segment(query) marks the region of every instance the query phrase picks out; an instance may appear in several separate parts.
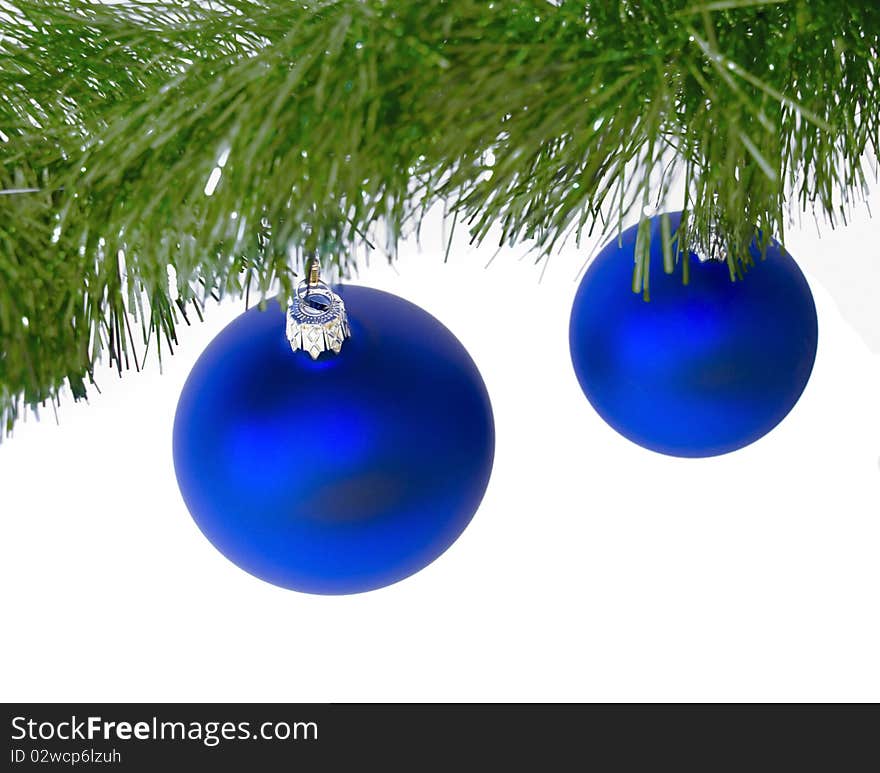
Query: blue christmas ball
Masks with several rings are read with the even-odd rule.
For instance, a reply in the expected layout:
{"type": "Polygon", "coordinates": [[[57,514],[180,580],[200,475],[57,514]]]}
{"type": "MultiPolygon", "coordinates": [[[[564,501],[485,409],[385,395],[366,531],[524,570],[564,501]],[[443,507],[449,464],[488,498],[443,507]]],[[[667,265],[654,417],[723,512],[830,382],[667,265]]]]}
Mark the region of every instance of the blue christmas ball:
{"type": "Polygon", "coordinates": [[[257,577],[283,587],[318,594],[351,594],[383,587],[417,572],[442,554],[467,527],[487,488],[494,457],[494,423],[489,397],[477,367],[454,335],[426,311],[392,294],[357,286],[336,288],[348,311],[351,335],[338,354],[326,353],[314,361],[305,351],[292,352],[286,336],[284,312],[274,300],[266,311],[251,309],[229,324],[204,351],[183,388],[174,423],[173,450],[177,479],[187,507],[204,535],[231,561],[257,577]]]}
{"type": "MultiPolygon", "coordinates": [[[[631,292],[636,226],[608,244],[591,264],[577,292],[570,319],[570,350],[577,378],[590,403],[612,428],[637,444],[670,456],[695,457],[718,455],[746,446],[772,430],[792,409],[808,382],[816,355],[818,331],[816,311],[810,288],[794,260],[776,244],[770,246],[763,261],[755,244],[751,248],[755,263],[741,280],[732,282],[726,262],[700,260],[693,252],[688,257],[691,281],[684,286],[680,270],[668,275],[663,270],[660,216],[651,221],[650,260],[650,302],[631,292]]],[[[673,235],[680,221],[680,212],[669,216],[673,235]]]]}

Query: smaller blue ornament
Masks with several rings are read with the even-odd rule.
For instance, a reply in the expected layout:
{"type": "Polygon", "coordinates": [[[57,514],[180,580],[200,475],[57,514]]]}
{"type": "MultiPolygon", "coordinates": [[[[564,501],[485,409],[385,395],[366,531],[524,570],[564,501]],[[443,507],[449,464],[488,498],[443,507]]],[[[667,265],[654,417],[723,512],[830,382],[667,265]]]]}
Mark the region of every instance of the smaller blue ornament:
{"type": "MultiPolygon", "coordinates": [[[[817,350],[818,330],[816,310],[809,286],[794,260],[775,243],[768,248],[764,261],[756,244],[750,247],[755,263],[741,280],[731,281],[726,262],[701,260],[692,252],[688,256],[691,280],[684,286],[680,273],[667,274],[655,268],[663,261],[660,218],[651,221],[651,301],[631,291],[637,226],[629,229],[605,247],[589,267],[576,295],[570,319],[569,340],[574,371],[588,400],[610,426],[635,443],[661,453],[680,457],[706,457],[730,452],[750,444],[772,430],[792,409],[809,381],[817,350]]],[[[681,213],[669,214],[673,234],[679,225],[681,213]]]]}
{"type": "Polygon", "coordinates": [[[420,570],[443,553],[462,533],[477,509],[489,481],[494,455],[494,423],[488,394],[476,366],[455,336],[426,311],[396,296],[365,287],[347,286],[337,289],[348,312],[348,325],[334,328],[310,297],[314,311],[292,316],[287,330],[285,313],[274,300],[266,311],[251,309],[232,322],[210,344],[196,364],[181,393],[174,425],[173,454],[179,487],[195,522],[214,546],[239,567],[264,580],[289,589],[320,594],[350,594],[387,586],[420,570]]]}

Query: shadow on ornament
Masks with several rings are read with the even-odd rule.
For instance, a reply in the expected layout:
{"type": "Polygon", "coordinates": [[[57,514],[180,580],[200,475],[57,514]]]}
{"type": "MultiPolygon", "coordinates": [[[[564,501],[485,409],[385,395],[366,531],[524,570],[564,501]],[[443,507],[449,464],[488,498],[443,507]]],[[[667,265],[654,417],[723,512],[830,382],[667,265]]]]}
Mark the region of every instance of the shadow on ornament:
{"type": "Polygon", "coordinates": [[[365,287],[345,286],[338,289],[348,311],[351,335],[338,354],[326,352],[314,360],[304,351],[292,352],[286,335],[284,310],[273,300],[266,311],[251,309],[232,322],[213,340],[197,362],[182,391],[174,423],[173,452],[178,483],[188,509],[202,532],[224,556],[251,574],[282,587],[316,594],[351,594],[390,585],[418,571],[442,554],[462,534],[478,507],[488,484],[494,459],[494,423],[488,392],[474,363],[454,335],[426,311],[394,295],[365,287]]]}
{"type": "MultiPolygon", "coordinates": [[[[741,281],[732,282],[725,262],[701,260],[690,253],[690,283],[684,286],[680,271],[664,273],[659,215],[651,221],[651,301],[631,291],[637,226],[629,229],[605,247],[590,266],[576,294],[570,320],[569,337],[572,362],[582,390],[601,417],[620,434],[643,447],[671,456],[706,457],[737,450],[764,436],[786,416],[798,400],[809,379],[817,351],[818,329],[816,311],[809,285],[793,259],[773,243],[762,262],[757,245],[751,248],[756,262],[741,281]]],[[[673,234],[679,225],[680,213],[669,215],[673,234]]]]}

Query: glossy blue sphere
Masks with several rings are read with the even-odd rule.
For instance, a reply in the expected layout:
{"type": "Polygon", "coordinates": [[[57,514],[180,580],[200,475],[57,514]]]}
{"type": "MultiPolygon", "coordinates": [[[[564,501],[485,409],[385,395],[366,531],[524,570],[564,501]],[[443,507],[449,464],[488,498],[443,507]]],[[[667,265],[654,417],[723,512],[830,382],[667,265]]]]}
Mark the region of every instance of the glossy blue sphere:
{"type": "MultiPolygon", "coordinates": [[[[686,457],[703,457],[721,454],[746,446],[773,429],[792,409],[808,382],[816,355],[818,332],[816,311],[810,288],[794,260],[776,245],[769,247],[764,261],[755,245],[751,246],[756,262],[741,281],[732,282],[725,262],[703,261],[689,254],[690,282],[684,286],[680,269],[668,276],[663,270],[660,216],[651,222],[650,302],[631,291],[636,227],[623,232],[621,244],[614,238],[590,265],[576,295],[570,320],[570,350],[576,375],[590,403],[612,428],[635,443],[664,454],[686,457]]],[[[680,212],[670,216],[673,234],[680,221],[680,212]]]]}
{"type": "Polygon", "coordinates": [[[251,309],[232,322],[213,340],[197,362],[182,391],[174,424],[173,453],[178,482],[187,506],[200,529],[220,552],[250,574],[285,588],[317,594],[350,594],[386,586],[417,572],[442,554],[467,527],[487,488],[494,457],[494,424],[490,401],[478,369],[455,336],[424,310],[392,294],[357,286],[337,288],[346,303],[352,333],[339,354],[322,354],[316,361],[303,351],[292,353],[286,337],[284,312],[274,300],[266,311],[251,309]]]}

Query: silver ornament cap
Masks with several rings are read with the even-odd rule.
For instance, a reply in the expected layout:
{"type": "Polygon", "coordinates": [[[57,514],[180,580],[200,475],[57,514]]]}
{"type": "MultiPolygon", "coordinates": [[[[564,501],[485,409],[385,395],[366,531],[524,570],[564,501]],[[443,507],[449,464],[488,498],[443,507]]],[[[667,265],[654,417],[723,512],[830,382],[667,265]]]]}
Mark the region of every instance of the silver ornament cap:
{"type": "Polygon", "coordinates": [[[316,359],[324,352],[339,353],[345,340],[351,335],[344,303],[341,297],[320,279],[320,270],[317,261],[313,261],[308,279],[299,283],[288,308],[286,332],[291,348],[294,352],[301,350],[308,352],[312,359],[316,359]]]}

